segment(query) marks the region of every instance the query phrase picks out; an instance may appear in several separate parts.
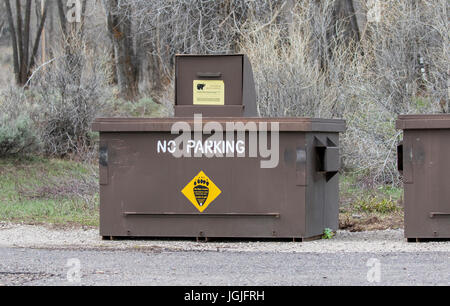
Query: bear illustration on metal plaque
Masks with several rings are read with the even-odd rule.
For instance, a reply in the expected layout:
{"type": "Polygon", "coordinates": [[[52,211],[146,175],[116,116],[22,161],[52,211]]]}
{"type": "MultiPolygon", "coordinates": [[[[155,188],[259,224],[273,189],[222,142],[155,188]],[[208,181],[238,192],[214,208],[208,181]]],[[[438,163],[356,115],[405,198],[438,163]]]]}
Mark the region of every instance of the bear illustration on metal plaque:
{"type": "Polygon", "coordinates": [[[208,179],[201,177],[194,182],[194,186],[193,190],[196,200],[199,205],[199,206],[203,206],[206,201],[208,197],[209,191],[209,183],[208,179]]]}

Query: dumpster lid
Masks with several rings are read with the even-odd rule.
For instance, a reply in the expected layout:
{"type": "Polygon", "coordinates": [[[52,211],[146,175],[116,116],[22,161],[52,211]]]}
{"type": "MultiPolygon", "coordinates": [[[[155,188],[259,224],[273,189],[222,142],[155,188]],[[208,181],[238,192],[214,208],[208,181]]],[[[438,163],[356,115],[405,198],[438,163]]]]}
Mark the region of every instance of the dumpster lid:
{"type": "MultiPolygon", "coordinates": [[[[345,120],[337,119],[296,118],[267,118],[245,117],[203,117],[202,122],[203,126],[209,122],[219,122],[226,132],[226,123],[230,122],[234,123],[241,122],[245,124],[249,122],[255,122],[258,129],[260,121],[268,123],[266,129],[270,131],[271,127],[270,122],[279,122],[279,131],[289,131],[336,132],[344,132],[346,127],[345,120]]],[[[102,132],[170,132],[173,124],[177,122],[187,122],[193,129],[194,123],[194,118],[190,117],[178,117],[176,118],[96,118],[92,125],[92,130],[102,132]]],[[[235,131],[241,130],[238,128],[234,128],[235,131]]]]}
{"type": "Polygon", "coordinates": [[[450,114],[431,114],[425,115],[400,115],[396,123],[396,128],[405,130],[408,129],[445,129],[450,128],[450,114]]]}

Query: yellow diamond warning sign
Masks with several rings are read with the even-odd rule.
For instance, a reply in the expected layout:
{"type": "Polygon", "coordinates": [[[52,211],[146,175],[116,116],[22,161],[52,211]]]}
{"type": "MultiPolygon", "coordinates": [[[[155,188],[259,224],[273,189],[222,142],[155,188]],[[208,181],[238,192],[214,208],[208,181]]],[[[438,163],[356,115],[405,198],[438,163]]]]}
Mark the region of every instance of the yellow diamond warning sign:
{"type": "Polygon", "coordinates": [[[202,213],[208,206],[221,192],[221,191],[203,171],[200,171],[181,191],[192,204],[202,213]]]}

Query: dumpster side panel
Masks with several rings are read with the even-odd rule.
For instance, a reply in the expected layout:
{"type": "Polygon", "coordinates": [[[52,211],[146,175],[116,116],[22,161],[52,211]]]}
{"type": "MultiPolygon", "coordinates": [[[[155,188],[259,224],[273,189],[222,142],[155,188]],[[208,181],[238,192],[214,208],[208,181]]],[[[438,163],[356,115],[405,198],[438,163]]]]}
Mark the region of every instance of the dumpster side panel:
{"type": "Polygon", "coordinates": [[[405,202],[405,236],[408,238],[446,238],[450,237],[450,164],[449,160],[450,152],[450,130],[446,129],[426,129],[422,130],[404,130],[403,152],[404,174],[405,202]]]}
{"type": "MultiPolygon", "coordinates": [[[[330,172],[326,174],[325,193],[325,201],[324,205],[325,209],[324,220],[324,227],[337,231],[339,227],[339,173],[330,172]]],[[[327,134],[327,138],[337,150],[338,153],[340,146],[339,141],[339,136],[338,132],[333,134],[327,134]]],[[[337,154],[337,163],[335,168],[334,166],[331,170],[340,170],[340,154],[337,154]]]]}
{"type": "Polygon", "coordinates": [[[126,234],[124,231],[125,225],[122,217],[123,208],[125,204],[123,195],[121,195],[121,191],[129,184],[121,185],[121,181],[117,180],[118,176],[122,175],[122,171],[128,171],[130,163],[128,159],[123,157],[131,152],[123,138],[121,133],[106,133],[100,132],[100,147],[104,150],[102,154],[108,156],[105,161],[100,160],[100,176],[102,176],[100,182],[100,236],[121,236],[126,234]]]}
{"type": "Polygon", "coordinates": [[[308,166],[307,170],[309,183],[307,188],[306,203],[306,234],[311,237],[323,234],[324,228],[329,228],[335,231],[338,229],[339,197],[338,174],[333,172],[323,172],[319,165],[320,161],[325,155],[320,156],[319,147],[325,145],[325,151],[327,146],[334,149],[339,146],[339,137],[338,133],[308,133],[307,138],[308,166]]]}
{"type": "Polygon", "coordinates": [[[308,179],[308,183],[306,194],[306,218],[305,222],[306,226],[306,231],[309,236],[314,236],[322,234],[324,229],[324,204],[325,196],[324,192],[325,188],[325,182],[322,174],[317,173],[317,169],[318,165],[317,161],[316,136],[320,133],[308,133],[306,138],[307,140],[307,147],[308,163],[307,167],[308,179]]]}

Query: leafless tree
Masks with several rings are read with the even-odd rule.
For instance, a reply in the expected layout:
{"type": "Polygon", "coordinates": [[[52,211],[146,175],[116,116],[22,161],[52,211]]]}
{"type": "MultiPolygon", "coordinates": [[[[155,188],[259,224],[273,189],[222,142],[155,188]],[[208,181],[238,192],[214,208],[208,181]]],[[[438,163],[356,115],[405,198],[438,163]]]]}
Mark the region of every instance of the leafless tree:
{"type": "Polygon", "coordinates": [[[107,26],[113,43],[114,51],[114,58],[116,65],[116,71],[121,97],[133,101],[139,92],[139,59],[137,55],[137,50],[135,42],[133,38],[131,12],[133,8],[130,4],[123,1],[115,0],[103,1],[107,16],[107,26]]]}
{"type": "Polygon", "coordinates": [[[349,40],[360,41],[360,30],[358,26],[355,9],[354,0],[335,0],[334,7],[332,23],[336,24],[341,21],[344,25],[343,34],[345,40],[349,40]]]}
{"type": "Polygon", "coordinates": [[[6,14],[6,10],[2,8],[0,12],[0,39],[2,38],[6,27],[7,21],[6,14]]]}
{"type": "Polygon", "coordinates": [[[30,45],[30,29],[32,0],[26,0],[24,5],[18,0],[16,0],[14,11],[9,0],[4,0],[10,33],[13,52],[14,73],[15,73],[17,85],[25,85],[29,77],[34,66],[43,27],[44,27],[49,1],[46,1],[44,12],[41,17],[35,36],[34,44],[30,45]],[[14,25],[14,19],[16,19],[16,23],[14,25]]]}
{"type": "Polygon", "coordinates": [[[122,0],[123,5],[130,7],[126,12],[134,24],[134,35],[139,37],[139,44],[141,52],[142,68],[145,67],[148,72],[148,81],[152,92],[162,92],[171,81],[173,74],[174,55],[178,53],[216,54],[239,52],[239,41],[246,34],[248,22],[256,18],[262,21],[262,27],[279,22],[286,22],[287,18],[282,18],[290,5],[283,5],[284,1],[255,0],[257,1],[239,0],[213,1],[197,0],[166,1],[162,0],[147,1],[142,0],[122,0]]]}
{"type": "Polygon", "coordinates": [[[87,0],[83,0],[81,3],[81,22],[68,22],[67,11],[64,0],[58,0],[57,3],[62,35],[62,40],[64,52],[64,58],[69,75],[72,75],[74,85],[79,86],[84,63],[83,49],[84,45],[85,18],[87,5],[87,0]]]}

